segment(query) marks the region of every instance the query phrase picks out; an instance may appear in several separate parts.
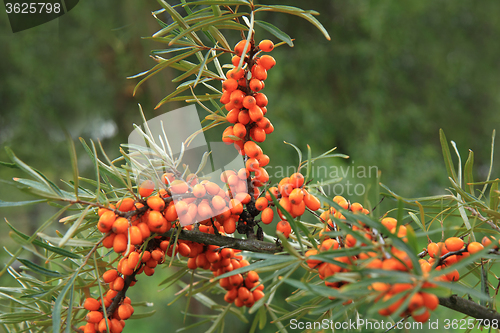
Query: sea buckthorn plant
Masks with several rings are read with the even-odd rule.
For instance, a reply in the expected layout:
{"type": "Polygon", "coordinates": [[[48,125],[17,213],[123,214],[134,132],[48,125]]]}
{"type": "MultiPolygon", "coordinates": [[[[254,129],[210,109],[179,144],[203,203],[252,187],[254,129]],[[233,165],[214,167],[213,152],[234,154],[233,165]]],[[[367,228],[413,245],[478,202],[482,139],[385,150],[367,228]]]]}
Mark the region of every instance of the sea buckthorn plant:
{"type": "Polygon", "coordinates": [[[369,321],[386,320],[389,331],[404,322],[424,323],[431,320],[440,306],[455,310],[458,318],[475,318],[474,327],[499,328],[500,315],[497,311],[498,271],[494,265],[498,259],[500,204],[497,178],[480,182],[473,181],[473,153],[456,169],[444,132],[440,134],[445,164],[451,184],[448,194],[414,199],[403,198],[382,185],[376,201],[354,202],[348,197],[324,195],[328,181],[311,178],[311,166],[317,159],[347,157],[330,151],[313,158],[309,146],[306,161],[298,148],[299,166],[295,172],[281,179],[272,179],[265,168],[271,159],[259,145],[266,140],[273,140],[273,103],[265,94],[266,74],[278,65],[272,54],[273,49],[293,46],[293,40],[276,26],[258,19],[262,13],[297,15],[307,20],[329,39],[328,34],[315,17],[318,13],[284,5],[264,5],[245,0],[183,1],[176,6],[160,0],[161,9],[152,13],[161,28],[150,39],[166,47],[153,52],[154,68],[131,78],[142,77],[137,86],[167,67],[182,73],[172,81],[180,85],[157,104],[157,108],[173,100],[192,103],[207,111],[203,131],[223,125],[222,142],[233,147],[242,164],[240,168],[228,168],[216,177],[204,173],[202,167],[183,164],[182,155],[173,155],[165,132],[159,143],[147,126],[141,132],[148,145],[141,148],[124,145],[121,158],[112,160],[92,142],[81,141],[95,167],[95,180],[79,177],[76,154],[72,155],[74,179],[60,187],[38,171],[22,162],[10,149],[6,148],[13,162],[1,164],[27,173],[28,178],[13,178],[12,184],[36,196],[37,200],[13,203],[0,201],[2,207],[47,202],[60,209],[31,236],[17,229],[15,221],[6,221],[12,238],[19,244],[18,249],[7,249],[11,259],[3,266],[0,274],[7,273],[20,284],[18,288],[1,288],[0,324],[6,331],[103,332],[119,333],[126,330],[129,319],[149,317],[138,305],[146,299],[131,299],[127,294],[130,288],[148,288],[148,276],[161,275],[165,286],[180,286],[179,296],[197,299],[210,308],[208,319],[191,325],[208,324],[207,331],[223,330],[225,316],[232,315],[248,323],[251,333],[273,324],[280,331],[286,331],[292,318],[310,322],[369,321]],[[287,308],[275,304],[275,296],[284,284],[296,290],[286,298],[287,308]],[[145,157],[150,166],[141,170],[141,177],[134,176],[137,155],[145,157]],[[376,205],[380,197],[395,204],[388,212],[378,212],[376,205]],[[50,227],[56,220],[68,227],[66,233],[52,232],[50,227]],[[171,267],[169,275],[159,267],[171,267]],[[266,33],[273,38],[258,38],[266,33]]]}

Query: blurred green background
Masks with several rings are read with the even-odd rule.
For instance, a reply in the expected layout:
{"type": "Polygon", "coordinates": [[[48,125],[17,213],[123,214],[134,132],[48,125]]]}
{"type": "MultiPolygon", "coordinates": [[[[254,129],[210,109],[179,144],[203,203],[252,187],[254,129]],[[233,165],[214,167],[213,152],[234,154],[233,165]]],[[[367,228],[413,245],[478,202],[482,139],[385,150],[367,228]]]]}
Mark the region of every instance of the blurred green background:
{"type": "MultiPolygon", "coordinates": [[[[283,144],[283,140],[294,144],[304,151],[309,143],[315,156],[333,147],[338,147],[337,152],[349,155],[351,159],[323,161],[315,166],[364,167],[375,166],[381,173],[381,181],[403,197],[414,197],[444,193],[448,183],[440,148],[438,130],[443,128],[449,140],[455,140],[464,161],[470,148],[475,154],[475,177],[483,180],[488,172],[492,131],[500,122],[500,43],[495,42],[500,34],[500,1],[484,1],[478,4],[471,1],[312,1],[287,0],[286,4],[315,10],[333,39],[329,42],[308,22],[293,16],[265,13],[256,18],[271,22],[295,39],[295,47],[282,46],[272,52],[278,63],[269,73],[264,91],[269,99],[269,116],[276,129],[262,146],[275,166],[297,166],[297,154],[293,148],[283,144]]],[[[119,155],[119,144],[125,142],[133,124],[141,122],[137,104],[141,103],[148,119],[181,106],[173,102],[153,111],[157,102],[175,88],[170,81],[176,73],[165,71],[144,84],[133,98],[132,91],[137,80],[127,80],[126,77],[148,69],[155,64],[148,56],[151,50],[164,46],[139,38],[151,35],[159,29],[150,12],[160,7],[155,1],[112,0],[108,1],[85,0],[59,19],[26,31],[12,34],[6,13],[0,13],[0,147],[10,146],[19,158],[54,180],[72,179],[71,166],[64,130],[68,131],[76,144],[81,175],[92,177],[93,169],[77,138],[100,140],[111,159],[119,155]]],[[[156,332],[185,326],[180,310],[185,304],[166,306],[173,298],[174,289],[158,292],[154,285],[169,272],[161,270],[147,284],[138,283],[131,294],[132,300],[152,302],[157,313],[152,319],[130,321],[127,325],[129,331],[156,332]]],[[[0,208],[0,215],[30,235],[42,221],[55,212],[47,204],[13,209],[0,208]]],[[[5,201],[26,200],[31,198],[0,182],[0,199],[5,201]]],[[[376,181],[373,173],[370,178],[357,176],[342,180],[341,184],[364,184],[366,189],[376,181]]],[[[0,224],[0,243],[12,251],[18,247],[8,238],[6,224],[0,224]]],[[[11,169],[0,166],[0,180],[22,175],[11,169]]],[[[206,308],[192,300],[191,313],[206,314],[206,308]]],[[[223,127],[206,134],[208,141],[219,140],[223,127]]],[[[257,27],[257,39],[274,38],[257,27]]],[[[0,285],[13,285],[11,278],[1,277],[0,285]]],[[[232,30],[229,41],[234,44],[240,39],[232,30]]],[[[8,161],[7,153],[1,148],[0,161],[8,161]]],[[[385,200],[384,208],[394,207],[394,203],[385,200]]],[[[360,197],[350,195],[351,200],[363,200],[364,191],[360,197]]],[[[7,254],[1,251],[0,262],[6,261],[7,254]]]]}

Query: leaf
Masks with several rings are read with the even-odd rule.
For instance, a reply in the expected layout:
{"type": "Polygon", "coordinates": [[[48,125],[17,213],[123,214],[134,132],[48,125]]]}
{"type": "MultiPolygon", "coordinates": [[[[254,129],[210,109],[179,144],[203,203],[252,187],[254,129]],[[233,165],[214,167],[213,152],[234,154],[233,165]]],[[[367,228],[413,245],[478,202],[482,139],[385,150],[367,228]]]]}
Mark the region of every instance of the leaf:
{"type": "MultiPolygon", "coordinates": [[[[77,254],[71,252],[64,249],[52,246],[41,241],[36,239],[35,238],[32,242],[34,245],[39,246],[48,250],[55,253],[59,254],[63,256],[72,258],[77,259],[81,258],[81,256],[77,254]]],[[[14,228],[10,223],[6,220],[7,225],[16,233],[22,238],[26,240],[28,240],[30,237],[14,228]]]]}
{"type": "Polygon", "coordinates": [[[129,318],[132,319],[140,319],[150,317],[156,313],[156,310],[151,310],[153,311],[142,313],[138,313],[134,312],[134,314],[129,318]]]}
{"type": "Polygon", "coordinates": [[[321,31],[327,40],[331,40],[331,39],[328,33],[321,23],[315,18],[314,18],[312,14],[319,14],[314,11],[306,11],[296,7],[281,5],[274,5],[270,6],[264,5],[256,9],[255,12],[262,11],[267,11],[280,12],[284,13],[298,16],[308,21],[314,25],[317,29],[321,31]]]}
{"type": "Polygon", "coordinates": [[[67,242],[71,240],[71,238],[82,222],[84,218],[87,214],[91,206],[87,206],[81,213],[78,219],[72,225],[68,230],[64,236],[59,242],[58,246],[60,247],[64,246],[67,242]]]}
{"type": "Polygon", "coordinates": [[[38,179],[38,181],[45,185],[46,188],[51,192],[55,194],[54,190],[51,186],[47,181],[46,177],[44,177],[38,172],[33,169],[23,162],[18,158],[17,157],[9,147],[5,147],[7,154],[16,165],[18,167],[25,172],[31,175],[33,178],[38,179]]]}
{"type": "Polygon", "coordinates": [[[474,185],[471,184],[474,182],[473,177],[473,172],[474,154],[472,150],[469,150],[469,155],[464,168],[464,182],[465,190],[469,192],[472,195],[474,195],[474,185]]]}
{"type": "Polygon", "coordinates": [[[0,208],[3,207],[16,207],[28,205],[35,204],[43,202],[47,202],[47,199],[40,199],[38,200],[23,201],[13,202],[8,202],[0,200],[0,208]]]}
{"type": "Polygon", "coordinates": [[[136,92],[139,87],[147,80],[154,75],[158,73],[163,69],[169,66],[174,63],[178,62],[198,52],[200,52],[199,51],[195,49],[195,50],[188,51],[167,60],[162,61],[162,62],[151,69],[149,70],[150,74],[149,74],[138,83],[135,87],[133,91],[134,96],[136,92]]]}
{"type": "Polygon", "coordinates": [[[496,212],[497,211],[500,200],[499,194],[498,191],[498,182],[493,182],[490,189],[490,201],[489,205],[490,209],[496,212]]]}
{"type": "MultiPolygon", "coordinates": [[[[65,244],[65,246],[82,247],[91,247],[95,245],[95,243],[87,240],[79,239],[69,239],[65,244]]],[[[40,232],[39,231],[38,236],[46,240],[54,243],[58,243],[61,239],[57,237],[52,237],[40,232]]]]}
{"type": "Polygon", "coordinates": [[[201,0],[199,1],[192,1],[186,2],[186,5],[192,5],[196,6],[201,5],[224,5],[228,6],[239,5],[249,5],[249,1],[245,0],[201,0]]]}
{"type": "Polygon", "coordinates": [[[448,176],[451,177],[457,184],[457,177],[454,166],[451,156],[446,137],[443,130],[441,128],[439,132],[440,136],[440,140],[442,148],[443,155],[447,172],[448,172],[448,176]]]}
{"type": "Polygon", "coordinates": [[[288,35],[275,26],[269,23],[264,21],[256,20],[255,23],[256,24],[269,32],[279,39],[283,41],[289,45],[290,47],[294,46],[293,42],[289,35],[288,35]]]}
{"type": "MultiPolygon", "coordinates": [[[[177,22],[182,29],[188,29],[190,28],[181,15],[172,7],[165,1],[163,0],[158,0],[158,1],[163,8],[171,15],[173,20],[177,22]]],[[[198,45],[203,45],[203,43],[196,34],[192,30],[189,34],[198,45]]]]}
{"type": "Polygon", "coordinates": [[[171,275],[159,283],[159,286],[166,284],[168,284],[164,287],[167,288],[183,277],[189,270],[186,266],[181,269],[174,274],[171,275]]]}
{"type": "Polygon", "coordinates": [[[293,147],[297,152],[299,159],[299,165],[303,164],[302,163],[302,153],[300,149],[296,146],[293,144],[289,143],[285,141],[284,142],[284,143],[293,147]]]}
{"type": "MultiPolygon", "coordinates": [[[[246,13],[239,13],[237,14],[233,14],[223,15],[219,17],[213,17],[204,20],[183,31],[175,37],[169,42],[169,46],[173,44],[180,39],[188,34],[194,33],[194,31],[196,31],[208,26],[219,26],[215,23],[226,21],[228,21],[242,16],[246,13]]],[[[202,45],[204,44],[199,44],[202,45]]]]}
{"type": "Polygon", "coordinates": [[[69,150],[71,158],[71,162],[73,173],[73,177],[75,196],[78,201],[78,184],[79,178],[78,165],[76,151],[74,143],[69,133],[65,132],[68,142],[69,150]]]}
{"type": "Polygon", "coordinates": [[[58,272],[50,270],[29,261],[29,260],[18,258],[17,260],[19,261],[28,268],[33,271],[40,274],[53,277],[62,277],[66,275],[58,272]]]}

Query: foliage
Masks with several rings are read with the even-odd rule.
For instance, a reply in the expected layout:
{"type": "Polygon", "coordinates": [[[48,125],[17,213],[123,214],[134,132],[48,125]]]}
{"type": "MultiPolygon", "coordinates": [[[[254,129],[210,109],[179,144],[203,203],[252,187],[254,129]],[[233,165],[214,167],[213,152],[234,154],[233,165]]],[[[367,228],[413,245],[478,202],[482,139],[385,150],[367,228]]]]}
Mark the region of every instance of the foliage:
{"type": "MultiPolygon", "coordinates": [[[[91,330],[95,316],[112,316],[116,321],[95,320],[99,331],[121,331],[127,308],[133,318],[145,318],[155,313],[130,310],[125,292],[135,284],[135,275],[153,275],[156,264],[164,262],[179,269],[160,283],[166,287],[176,284],[183,288],[177,297],[194,298],[213,311],[212,315],[188,328],[210,323],[209,331],[223,330],[226,316],[230,313],[251,326],[251,332],[272,323],[282,332],[290,325],[290,319],[345,321],[358,318],[378,320],[384,316],[404,315],[404,320],[427,321],[435,306],[418,302],[418,298],[441,296],[443,306],[450,292],[479,301],[469,301],[461,311],[469,315],[479,312],[479,318],[498,319],[496,299],[498,287],[493,285],[498,241],[486,238],[474,249],[468,247],[483,236],[498,233],[499,205],[498,180],[491,180],[493,152],[487,179],[476,183],[473,178],[474,156],[472,150],[463,166],[456,145],[452,142],[459,164],[455,167],[446,137],[441,131],[441,144],[450,183],[449,194],[410,199],[399,196],[382,184],[383,196],[393,199],[397,207],[383,215],[374,210],[376,201],[358,204],[341,197],[329,198],[323,189],[330,181],[319,182],[310,175],[313,164],[320,159],[346,157],[331,150],[317,157],[294,146],[299,156],[299,167],[296,173],[280,180],[278,186],[271,186],[265,167],[269,161],[255,143],[264,141],[273,128],[264,111],[268,102],[250,86],[250,78],[264,80],[253,66],[264,66],[262,53],[254,38],[260,27],[281,41],[273,47],[292,46],[294,41],[279,28],[256,17],[266,12],[296,15],[310,22],[328,38],[328,34],[316,18],[317,12],[281,5],[258,5],[244,0],[183,2],[175,7],[161,0],[162,9],[152,12],[161,29],[148,39],[165,44],[168,48],[153,51],[154,67],[131,78],[141,78],[134,92],[147,80],[168,67],[182,72],[171,81],[179,85],[158,103],[156,108],[168,102],[182,101],[199,104],[206,112],[203,131],[228,122],[233,123],[224,132],[223,141],[234,145],[245,158],[246,167],[225,176],[226,187],[211,193],[210,201],[218,196],[224,200],[219,212],[212,201],[213,216],[200,213],[205,193],[198,196],[198,190],[210,192],[203,171],[208,154],[203,156],[201,166],[183,165],[184,144],[179,155],[173,154],[166,135],[158,141],[146,125],[141,134],[147,143],[146,147],[123,145],[121,158],[110,160],[100,145],[80,140],[95,169],[95,178],[80,177],[75,149],[71,142],[73,178],[60,187],[39,171],[27,165],[7,148],[11,162],[1,164],[26,173],[28,177],[5,181],[35,196],[36,200],[20,202],[0,202],[0,206],[19,206],[48,202],[60,211],[39,226],[34,235],[25,235],[7,220],[12,239],[20,245],[0,274],[8,273],[21,285],[16,288],[2,287],[2,299],[11,304],[1,309],[0,322],[7,331],[39,330],[72,331],[89,321],[85,330],[91,330]],[[285,284],[297,289],[287,300],[288,309],[275,305],[275,294],[285,284]],[[231,112],[250,113],[256,103],[261,113],[244,123],[245,133],[236,132],[237,125],[243,123],[239,116],[231,121],[231,112]],[[224,28],[241,32],[242,41],[232,49],[223,32],[224,28]],[[44,231],[56,220],[69,226],[65,234],[47,235],[44,231]],[[280,217],[275,237],[260,226],[274,222],[263,212],[280,217]],[[461,246],[455,248],[447,243],[436,253],[431,251],[437,238],[443,242],[453,239],[461,246]],[[206,259],[215,253],[230,261],[231,269],[206,259]],[[243,91],[245,97],[255,97],[253,101],[237,102],[231,91],[243,91]],[[140,242],[131,240],[142,222],[148,230],[140,229],[140,242]],[[230,65],[222,65],[220,59],[229,54],[234,55],[230,65]],[[245,191],[236,191],[233,185],[239,182],[246,184],[245,191]],[[117,265],[121,277],[107,278],[117,265]],[[195,201],[198,211],[192,215],[187,206],[195,201]],[[240,275],[246,282],[233,283],[229,278],[240,275]],[[141,261],[147,253],[155,257],[154,250],[159,259],[141,261]],[[167,13],[174,21],[169,24],[160,19],[167,13]],[[241,288],[253,294],[245,298],[239,295],[241,288]],[[98,301],[96,309],[86,303],[90,298],[98,301]],[[139,165],[143,179],[132,176],[139,165]],[[21,253],[31,253],[33,260],[20,258],[21,253]],[[126,220],[125,232],[115,221],[126,220]],[[152,217],[159,213],[160,223],[156,226],[152,217]],[[236,87],[229,91],[230,80],[237,81],[236,87]],[[16,260],[22,264],[21,269],[11,267],[16,260]],[[181,279],[191,274],[189,285],[181,279]],[[247,313],[256,315],[250,324],[247,313]],[[179,14],[180,7],[186,12],[185,17],[179,14]],[[144,156],[147,163],[138,165],[144,156]],[[229,294],[237,288],[237,296],[229,294]]],[[[186,146],[200,133],[194,133],[186,142],[186,146]]]]}

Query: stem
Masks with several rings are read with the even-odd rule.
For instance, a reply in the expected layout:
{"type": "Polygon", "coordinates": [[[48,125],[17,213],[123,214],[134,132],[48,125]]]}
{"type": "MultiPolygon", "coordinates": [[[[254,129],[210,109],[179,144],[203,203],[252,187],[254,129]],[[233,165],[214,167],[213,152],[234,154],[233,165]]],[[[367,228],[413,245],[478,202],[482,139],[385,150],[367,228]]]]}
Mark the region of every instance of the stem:
{"type": "Polygon", "coordinates": [[[500,313],[478,304],[472,301],[459,297],[457,295],[453,295],[447,298],[443,297],[438,297],[440,306],[441,305],[451,309],[462,313],[474,318],[486,320],[487,319],[491,321],[494,320],[500,321],[500,313]]]}
{"type": "MultiPolygon", "coordinates": [[[[240,239],[219,235],[205,233],[195,230],[182,230],[177,238],[187,240],[203,244],[212,245],[216,245],[220,247],[229,247],[235,249],[263,253],[276,253],[280,252],[284,249],[276,244],[252,239],[240,239]]],[[[171,230],[161,235],[169,238],[175,236],[175,230],[171,230]]]]}

